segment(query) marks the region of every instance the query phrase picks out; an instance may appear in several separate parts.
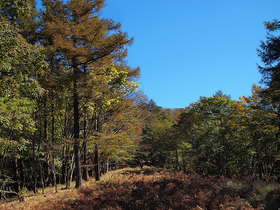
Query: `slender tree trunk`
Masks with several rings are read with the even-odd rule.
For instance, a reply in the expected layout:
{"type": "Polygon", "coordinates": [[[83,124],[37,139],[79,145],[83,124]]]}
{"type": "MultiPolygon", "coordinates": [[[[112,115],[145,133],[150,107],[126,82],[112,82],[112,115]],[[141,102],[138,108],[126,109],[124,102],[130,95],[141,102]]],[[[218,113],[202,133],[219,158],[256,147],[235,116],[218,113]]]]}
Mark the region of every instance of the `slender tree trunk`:
{"type": "Polygon", "coordinates": [[[88,171],[88,167],[86,167],[87,163],[87,114],[85,109],[84,124],[84,132],[83,147],[83,163],[85,166],[83,169],[83,179],[86,181],[88,181],[89,177],[88,171]]]}
{"type": "Polygon", "coordinates": [[[65,160],[65,164],[64,168],[65,166],[64,171],[65,176],[64,178],[64,182],[66,185],[68,178],[68,174],[69,160],[69,156],[70,150],[69,152],[70,146],[68,145],[66,145],[66,149],[65,160]]]}
{"type": "Polygon", "coordinates": [[[14,161],[14,170],[15,184],[15,188],[16,192],[19,192],[21,188],[20,185],[20,180],[19,171],[18,162],[18,158],[15,158],[14,161]]]}
{"type": "Polygon", "coordinates": [[[75,162],[73,162],[73,167],[70,174],[70,181],[71,179],[72,181],[74,172],[75,168],[75,162]]]}
{"type": "Polygon", "coordinates": [[[44,195],[45,184],[44,181],[44,176],[42,168],[41,163],[39,163],[40,174],[40,178],[42,189],[42,194],[44,195]]]}
{"type": "Polygon", "coordinates": [[[84,140],[83,145],[83,151],[84,149],[83,154],[83,163],[85,167],[83,167],[83,179],[86,181],[90,180],[89,179],[88,167],[86,166],[87,164],[87,144],[84,140]]]}
{"type": "Polygon", "coordinates": [[[95,144],[95,158],[94,156],[95,164],[95,177],[96,181],[99,181],[100,179],[100,172],[99,157],[98,146],[96,142],[95,144]]]}
{"type": "Polygon", "coordinates": [[[75,77],[74,82],[73,96],[74,102],[73,104],[74,108],[74,150],[75,158],[76,176],[76,186],[74,187],[78,188],[82,186],[81,164],[80,143],[79,134],[80,129],[79,128],[79,103],[78,98],[77,81],[75,77]]]}
{"type": "Polygon", "coordinates": [[[47,151],[46,152],[45,157],[47,165],[47,170],[46,179],[44,180],[47,184],[47,185],[49,184],[50,170],[51,165],[50,162],[50,157],[51,159],[50,155],[51,151],[50,150],[49,140],[48,129],[48,120],[47,107],[46,103],[47,105],[47,96],[46,96],[44,104],[44,139],[47,151]]]}
{"type": "Polygon", "coordinates": [[[20,175],[20,181],[21,179],[20,184],[20,188],[21,186],[20,190],[25,184],[25,179],[24,172],[23,168],[26,167],[24,165],[24,161],[21,159],[19,159],[18,163],[20,175]]]}
{"type": "Polygon", "coordinates": [[[47,170],[46,172],[44,168],[43,167],[44,174],[44,178],[45,186],[49,186],[50,169],[50,160],[49,149],[46,150],[48,150],[45,154],[46,170],[47,170]]]}
{"type": "Polygon", "coordinates": [[[72,176],[74,169],[74,159],[75,155],[74,152],[71,159],[71,163],[69,169],[67,173],[66,185],[66,189],[69,189],[70,188],[70,184],[72,180],[72,176]]]}
{"type": "MultiPolygon", "coordinates": [[[[42,193],[44,196],[44,191],[45,187],[44,182],[44,175],[40,159],[40,151],[41,141],[40,141],[38,145],[37,151],[37,155],[36,159],[39,167],[40,179],[42,189],[42,193]]],[[[42,122],[40,119],[39,124],[40,122],[39,128],[40,126],[39,133],[39,139],[41,140],[42,138],[42,122]]]]}
{"type": "MultiPolygon", "coordinates": [[[[94,158],[95,168],[95,177],[96,181],[99,181],[100,179],[100,169],[99,156],[98,145],[99,144],[95,143],[95,154],[94,158]]],[[[99,131],[99,124],[97,112],[96,110],[95,112],[95,125],[94,125],[96,133],[99,131]]],[[[96,109],[97,111],[97,106],[96,105],[96,109]]]]}
{"type": "Polygon", "coordinates": [[[110,172],[109,171],[109,166],[110,162],[109,157],[106,162],[106,173],[110,172]]]}
{"type": "Polygon", "coordinates": [[[53,186],[55,187],[55,191],[56,193],[58,192],[56,179],[55,166],[55,128],[54,111],[54,105],[53,102],[51,106],[52,112],[52,144],[51,159],[51,163],[53,178],[53,186]]]}
{"type": "Polygon", "coordinates": [[[66,171],[67,167],[66,169],[66,159],[68,162],[68,159],[66,157],[66,150],[65,152],[66,148],[66,146],[64,143],[62,154],[62,170],[61,168],[62,172],[61,181],[59,181],[63,184],[67,183],[66,182],[66,173],[67,175],[66,171]]]}
{"type": "MultiPolygon", "coordinates": [[[[33,165],[32,169],[33,181],[34,182],[33,185],[33,191],[35,195],[37,192],[37,176],[35,168],[36,169],[37,169],[36,165],[33,165]]],[[[35,152],[35,145],[36,131],[33,138],[32,147],[32,158],[33,164],[36,163],[35,152]]]]}

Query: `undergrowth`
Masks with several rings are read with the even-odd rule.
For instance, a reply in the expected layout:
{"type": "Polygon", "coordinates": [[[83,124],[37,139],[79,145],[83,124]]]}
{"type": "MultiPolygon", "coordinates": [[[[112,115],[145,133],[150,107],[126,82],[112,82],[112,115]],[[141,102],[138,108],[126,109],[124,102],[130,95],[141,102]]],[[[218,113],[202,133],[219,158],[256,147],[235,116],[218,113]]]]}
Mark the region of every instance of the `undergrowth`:
{"type": "MultiPolygon", "coordinates": [[[[194,209],[278,209],[280,206],[280,185],[272,182],[265,182],[246,180],[238,180],[214,177],[203,177],[195,175],[188,175],[181,173],[171,173],[150,167],[146,167],[144,173],[140,173],[139,169],[128,168],[108,173],[103,177],[101,181],[88,183],[78,190],[74,189],[66,191],[61,191],[52,198],[39,199],[31,205],[24,204],[29,201],[15,204],[13,207],[25,206],[29,209],[136,209],[194,209]]],[[[8,209],[12,207],[7,204],[0,206],[8,209]]]]}

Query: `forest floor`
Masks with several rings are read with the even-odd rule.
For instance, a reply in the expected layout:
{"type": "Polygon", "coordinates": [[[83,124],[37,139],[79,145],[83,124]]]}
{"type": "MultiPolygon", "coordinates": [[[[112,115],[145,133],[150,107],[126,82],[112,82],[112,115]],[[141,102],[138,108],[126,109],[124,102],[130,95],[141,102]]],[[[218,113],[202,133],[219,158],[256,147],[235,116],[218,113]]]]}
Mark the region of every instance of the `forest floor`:
{"type": "Polygon", "coordinates": [[[236,179],[229,179],[222,177],[203,177],[195,175],[188,175],[181,173],[172,173],[151,167],[145,167],[142,174],[138,168],[127,168],[110,172],[103,176],[100,181],[96,182],[92,180],[83,183],[83,187],[79,189],[72,188],[67,190],[60,190],[56,194],[53,187],[45,190],[45,196],[40,193],[27,196],[24,202],[15,201],[6,201],[0,203],[0,209],[88,209],[131,209],[135,210],[152,209],[193,209],[195,210],[204,209],[266,209],[277,210],[280,206],[280,184],[272,181],[253,181],[249,179],[240,180],[236,179]]]}

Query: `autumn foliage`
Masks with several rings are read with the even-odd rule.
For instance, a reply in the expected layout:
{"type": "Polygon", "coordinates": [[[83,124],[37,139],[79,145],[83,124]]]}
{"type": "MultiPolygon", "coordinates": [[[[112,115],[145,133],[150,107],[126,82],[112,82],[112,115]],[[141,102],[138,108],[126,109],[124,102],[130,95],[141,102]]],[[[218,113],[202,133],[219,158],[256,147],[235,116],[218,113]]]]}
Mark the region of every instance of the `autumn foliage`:
{"type": "Polygon", "coordinates": [[[209,177],[203,177],[196,175],[189,175],[181,173],[170,173],[151,167],[146,167],[144,173],[140,173],[139,169],[133,169],[129,168],[109,173],[99,182],[91,182],[87,184],[79,190],[74,189],[66,191],[62,194],[57,195],[51,199],[51,195],[37,201],[31,206],[26,202],[7,206],[4,205],[0,206],[9,209],[9,207],[20,208],[27,205],[29,209],[274,209],[280,205],[279,201],[280,195],[280,185],[273,182],[253,181],[249,179],[239,180],[213,176],[209,177]]]}
{"type": "Polygon", "coordinates": [[[269,184],[262,182],[253,182],[249,180],[240,181],[236,180],[232,180],[222,177],[203,177],[195,175],[188,175],[181,173],[155,172],[153,167],[145,170],[145,175],[141,174],[136,170],[123,170],[121,175],[112,174],[110,180],[99,183],[96,187],[88,186],[80,190],[80,199],[69,203],[68,207],[75,209],[82,208],[103,209],[231,209],[265,209],[265,204],[274,205],[279,205],[276,200],[268,197],[274,193],[279,199],[279,186],[271,184],[275,188],[265,195],[264,190],[269,184]]]}
{"type": "Polygon", "coordinates": [[[1,204],[0,209],[203,209],[279,209],[280,185],[267,179],[280,181],[280,99],[279,95],[280,81],[280,54],[279,39],[280,21],[266,22],[268,32],[267,41],[261,43],[258,52],[263,64],[259,69],[263,77],[262,86],[252,85],[252,96],[243,96],[238,100],[234,100],[220,90],[211,97],[203,96],[197,101],[184,108],[176,109],[166,109],[159,106],[152,100],[149,101],[139,88],[140,68],[129,66],[127,62],[128,48],[134,40],[121,30],[121,23],[102,17],[102,8],[106,5],[104,0],[43,0],[41,13],[36,12],[36,0],[6,0],[0,2],[0,200],[18,199],[25,202],[10,202],[1,204]],[[127,169],[106,174],[109,171],[122,167],[138,165],[144,161],[145,167],[144,175],[137,169],[127,169]],[[71,189],[70,183],[76,180],[76,189],[71,189]],[[56,195],[48,190],[50,186],[55,187],[56,195]],[[29,197],[31,189],[36,195],[29,197]],[[95,176],[95,181],[85,182],[95,176]],[[169,172],[157,169],[162,167],[169,172]]]}

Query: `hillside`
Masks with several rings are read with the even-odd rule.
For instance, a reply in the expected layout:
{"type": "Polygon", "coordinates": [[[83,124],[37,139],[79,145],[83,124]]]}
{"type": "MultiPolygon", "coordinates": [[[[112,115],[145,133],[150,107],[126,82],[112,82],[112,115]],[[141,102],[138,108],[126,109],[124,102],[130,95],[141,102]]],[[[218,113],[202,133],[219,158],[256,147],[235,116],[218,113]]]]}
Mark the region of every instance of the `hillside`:
{"type": "Polygon", "coordinates": [[[280,205],[280,185],[270,181],[265,182],[246,180],[238,180],[214,177],[203,177],[192,175],[188,175],[181,173],[171,173],[160,170],[156,168],[146,167],[143,174],[139,173],[139,169],[131,168],[124,169],[107,173],[99,182],[89,181],[80,189],[61,190],[57,193],[53,193],[54,189],[48,189],[45,197],[40,194],[26,197],[24,202],[14,201],[0,204],[0,209],[140,209],[238,209],[277,209],[280,205]]]}

